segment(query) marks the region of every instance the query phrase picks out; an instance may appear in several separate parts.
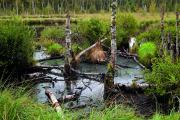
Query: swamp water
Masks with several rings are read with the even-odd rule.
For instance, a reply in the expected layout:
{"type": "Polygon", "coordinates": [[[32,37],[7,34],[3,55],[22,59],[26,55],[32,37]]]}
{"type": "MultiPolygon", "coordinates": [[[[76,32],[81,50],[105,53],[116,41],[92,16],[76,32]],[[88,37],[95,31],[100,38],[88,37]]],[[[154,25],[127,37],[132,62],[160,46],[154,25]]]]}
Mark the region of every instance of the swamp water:
{"type": "MultiPolygon", "coordinates": [[[[103,83],[100,83],[89,79],[81,78],[79,76],[78,80],[74,81],[73,82],[71,86],[72,88],[71,87],[72,92],[74,92],[78,90],[78,88],[85,88],[82,92],[79,99],[79,103],[82,104],[94,103],[98,103],[98,101],[103,101],[104,86],[103,83]]],[[[121,68],[117,69],[117,73],[115,78],[114,79],[114,83],[118,83],[126,85],[131,85],[136,78],[141,78],[142,76],[142,70],[140,66],[135,62],[131,59],[120,57],[118,57],[117,60],[117,64],[128,66],[128,68],[121,68]]],[[[44,103],[48,101],[48,99],[46,95],[45,94],[45,88],[47,88],[52,92],[54,93],[57,98],[59,98],[64,95],[65,95],[66,87],[65,82],[63,77],[59,77],[54,75],[49,74],[47,75],[53,77],[51,78],[56,78],[63,81],[59,81],[53,83],[55,84],[49,83],[40,83],[35,86],[35,88],[37,92],[37,98],[38,102],[44,103]]],[[[81,63],[79,69],[82,73],[106,73],[107,71],[107,65],[92,64],[86,63],[81,63]]],[[[47,65],[60,65],[60,66],[64,65],[64,61],[63,59],[59,59],[57,60],[49,60],[45,62],[38,63],[38,64],[47,65]]],[[[36,52],[34,55],[34,59],[38,60],[41,59],[48,57],[44,52],[36,52]]],[[[143,82],[143,80],[139,80],[136,82],[143,82]]],[[[60,72],[62,71],[52,70],[56,72],[60,72]]]]}

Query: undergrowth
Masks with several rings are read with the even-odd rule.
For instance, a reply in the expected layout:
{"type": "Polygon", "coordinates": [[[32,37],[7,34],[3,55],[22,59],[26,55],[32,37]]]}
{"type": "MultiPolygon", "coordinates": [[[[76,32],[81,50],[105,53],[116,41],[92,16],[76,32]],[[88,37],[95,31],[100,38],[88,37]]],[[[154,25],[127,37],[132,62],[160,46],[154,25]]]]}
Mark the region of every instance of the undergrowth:
{"type": "MultiPolygon", "coordinates": [[[[99,110],[95,108],[89,108],[88,111],[84,109],[78,110],[63,110],[63,117],[58,115],[54,110],[54,109],[49,106],[35,102],[35,100],[31,97],[30,96],[30,92],[26,92],[24,88],[13,89],[9,88],[3,89],[1,87],[0,92],[0,120],[140,120],[147,119],[141,116],[137,116],[132,108],[126,107],[122,105],[118,105],[112,106],[103,110],[99,110]]],[[[180,119],[180,114],[176,113],[172,113],[169,115],[164,115],[158,114],[154,115],[152,118],[148,118],[151,120],[176,120],[180,119]]]]}

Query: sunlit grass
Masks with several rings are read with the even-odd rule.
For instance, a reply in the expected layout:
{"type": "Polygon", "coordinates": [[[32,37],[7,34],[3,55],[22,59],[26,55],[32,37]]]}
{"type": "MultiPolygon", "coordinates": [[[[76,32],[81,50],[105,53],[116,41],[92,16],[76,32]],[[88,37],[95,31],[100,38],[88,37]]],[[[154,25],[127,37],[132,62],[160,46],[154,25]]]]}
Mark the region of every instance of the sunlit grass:
{"type": "Polygon", "coordinates": [[[1,88],[3,87],[0,87],[0,120],[63,120],[113,120],[162,120],[179,120],[180,118],[180,114],[172,112],[170,115],[165,115],[157,114],[155,115],[151,118],[145,118],[141,115],[142,116],[138,116],[133,109],[126,106],[120,105],[111,106],[111,107],[99,110],[100,109],[94,108],[89,108],[85,109],[73,110],[69,111],[64,109],[63,112],[63,117],[58,115],[59,114],[55,112],[53,108],[47,105],[38,103],[31,97],[30,96],[29,92],[26,91],[25,88],[19,88],[15,90],[15,89],[7,88],[3,90],[1,88]]]}

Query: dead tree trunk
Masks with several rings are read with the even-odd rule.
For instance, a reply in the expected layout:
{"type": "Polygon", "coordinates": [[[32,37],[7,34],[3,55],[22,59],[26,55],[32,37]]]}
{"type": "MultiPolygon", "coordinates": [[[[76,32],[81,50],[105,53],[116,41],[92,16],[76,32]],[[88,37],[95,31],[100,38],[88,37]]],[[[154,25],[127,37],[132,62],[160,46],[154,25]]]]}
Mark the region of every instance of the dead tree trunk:
{"type": "Polygon", "coordinates": [[[160,54],[162,57],[163,53],[165,44],[164,29],[164,8],[162,5],[161,10],[161,40],[162,40],[160,48],[160,54]]]}
{"type": "Polygon", "coordinates": [[[116,39],[116,13],[117,1],[115,0],[113,0],[112,7],[111,5],[112,9],[111,24],[111,38],[112,36],[111,41],[111,58],[110,63],[112,64],[113,70],[115,69],[116,57],[117,50],[116,39]]]}
{"type": "Polygon", "coordinates": [[[175,54],[173,53],[175,53],[174,49],[175,47],[174,40],[173,42],[172,37],[170,33],[169,32],[168,38],[170,42],[170,54],[172,62],[176,61],[175,60],[175,54]]]}
{"type": "Polygon", "coordinates": [[[70,22],[70,16],[71,15],[67,14],[66,23],[66,32],[65,30],[66,36],[66,51],[65,58],[64,73],[64,80],[65,78],[67,92],[70,93],[71,91],[71,80],[70,82],[71,78],[71,68],[70,63],[72,59],[71,52],[71,37],[70,22]]]}
{"type": "Polygon", "coordinates": [[[53,93],[47,90],[46,89],[45,93],[50,100],[53,106],[57,112],[60,116],[61,117],[63,118],[63,113],[62,109],[59,104],[58,101],[53,93]]]}
{"type": "Polygon", "coordinates": [[[178,12],[176,12],[176,59],[180,58],[179,57],[179,27],[178,29],[179,25],[179,15],[180,13],[178,12]]]}
{"type": "Polygon", "coordinates": [[[112,7],[111,23],[111,56],[110,61],[108,65],[108,71],[105,77],[104,84],[104,99],[107,100],[108,100],[108,99],[111,95],[111,90],[114,84],[114,76],[115,72],[116,56],[117,51],[116,38],[116,14],[117,0],[113,0],[111,7],[112,7]]]}

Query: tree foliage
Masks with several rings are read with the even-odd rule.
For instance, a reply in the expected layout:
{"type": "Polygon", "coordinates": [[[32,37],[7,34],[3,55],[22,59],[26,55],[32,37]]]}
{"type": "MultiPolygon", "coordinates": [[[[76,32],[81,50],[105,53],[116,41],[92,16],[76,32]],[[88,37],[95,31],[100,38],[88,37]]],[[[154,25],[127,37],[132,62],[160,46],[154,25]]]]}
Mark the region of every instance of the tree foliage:
{"type": "MultiPolygon", "coordinates": [[[[90,13],[102,11],[110,11],[111,0],[1,0],[0,3],[1,14],[12,14],[12,13],[16,14],[25,13],[36,14],[40,14],[63,13],[68,11],[79,12],[90,12],[90,13]]],[[[163,3],[166,7],[166,11],[173,11],[175,10],[176,0],[117,0],[118,2],[118,9],[122,11],[130,11],[134,12],[141,11],[148,11],[152,12],[159,10],[160,7],[163,3]]],[[[177,9],[180,5],[180,4],[179,0],[177,2],[177,9]]]]}

